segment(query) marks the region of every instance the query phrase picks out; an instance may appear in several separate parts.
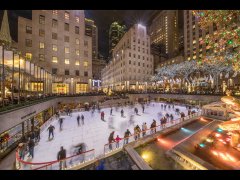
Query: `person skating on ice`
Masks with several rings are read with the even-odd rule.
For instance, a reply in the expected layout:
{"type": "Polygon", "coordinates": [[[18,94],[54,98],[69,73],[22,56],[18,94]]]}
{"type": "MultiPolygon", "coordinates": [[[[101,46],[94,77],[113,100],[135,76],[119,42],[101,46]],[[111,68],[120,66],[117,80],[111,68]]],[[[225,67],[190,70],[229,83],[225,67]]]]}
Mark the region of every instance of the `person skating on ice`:
{"type": "Polygon", "coordinates": [[[54,131],[55,127],[52,125],[50,125],[47,130],[49,131],[49,135],[48,139],[50,139],[51,134],[53,139],[54,137],[54,131]]]}
{"type": "Polygon", "coordinates": [[[112,110],[112,106],[110,110],[110,114],[112,117],[113,108],[112,110]]]}
{"type": "Polygon", "coordinates": [[[121,117],[124,117],[124,112],[122,108],[121,113],[121,117]]]}
{"type": "Polygon", "coordinates": [[[101,120],[105,121],[104,120],[104,114],[105,116],[104,111],[102,111],[101,114],[101,120]]]}
{"type": "Polygon", "coordinates": [[[79,116],[78,114],[77,119],[78,126],[80,126],[80,114],[79,116]]]}
{"type": "Polygon", "coordinates": [[[63,118],[59,118],[60,132],[62,130],[63,120],[63,118]]]}
{"type": "Polygon", "coordinates": [[[66,159],[66,151],[63,147],[62,145],[60,149],[60,150],[57,155],[57,159],[59,162],[59,169],[62,170],[63,168],[67,168],[66,162],[65,157],[66,159]]]}
{"type": "Polygon", "coordinates": [[[81,117],[82,125],[84,125],[84,115],[82,113],[81,117]]]}

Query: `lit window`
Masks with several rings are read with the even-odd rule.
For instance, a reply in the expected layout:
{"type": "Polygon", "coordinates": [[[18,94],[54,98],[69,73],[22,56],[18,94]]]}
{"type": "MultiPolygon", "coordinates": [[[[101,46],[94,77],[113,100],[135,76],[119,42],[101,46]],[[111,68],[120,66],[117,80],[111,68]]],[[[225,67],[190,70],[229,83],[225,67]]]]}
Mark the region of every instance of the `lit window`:
{"type": "Polygon", "coordinates": [[[28,60],[32,60],[32,53],[26,53],[26,59],[28,60]]]}
{"type": "Polygon", "coordinates": [[[39,48],[42,49],[44,49],[44,43],[42,42],[39,43],[39,48]]]}
{"type": "Polygon", "coordinates": [[[88,66],[88,62],[86,61],[85,60],[83,64],[85,68],[86,67],[88,66]]]}
{"type": "Polygon", "coordinates": [[[69,20],[70,16],[69,12],[65,11],[65,19],[69,20]]]}
{"type": "Polygon", "coordinates": [[[190,57],[188,57],[188,60],[190,60],[190,57]]]}
{"type": "Polygon", "coordinates": [[[76,16],[75,19],[78,24],[79,22],[80,21],[78,16],[76,16]]]}
{"type": "Polygon", "coordinates": [[[52,57],[52,62],[55,63],[59,62],[58,61],[58,58],[55,56],[52,57]]]}
{"type": "Polygon", "coordinates": [[[70,64],[70,63],[69,59],[65,59],[65,64],[70,64]]]}
{"type": "Polygon", "coordinates": [[[80,61],[78,60],[76,60],[75,65],[79,66],[80,65],[80,61]]]}
{"type": "Polygon", "coordinates": [[[52,13],[54,15],[58,15],[58,10],[53,10],[52,13]]]}
{"type": "Polygon", "coordinates": [[[39,59],[40,61],[44,61],[45,57],[44,58],[44,54],[39,54],[39,59]]]}
{"type": "Polygon", "coordinates": [[[76,55],[78,55],[79,57],[80,51],[78,50],[76,50],[76,55]]]}
{"type": "Polygon", "coordinates": [[[39,24],[45,24],[45,16],[41,15],[39,17],[39,24]]]}
{"type": "Polygon", "coordinates": [[[52,47],[53,52],[54,51],[58,51],[58,49],[57,45],[53,44],[52,47]]]}
{"type": "Polygon", "coordinates": [[[79,45],[79,40],[80,39],[76,38],[76,44],[79,45]]]}
{"type": "Polygon", "coordinates": [[[194,58],[192,59],[196,59],[196,55],[192,57],[194,58]]]}
{"type": "Polygon", "coordinates": [[[65,53],[69,53],[69,47],[65,47],[65,53]]]}

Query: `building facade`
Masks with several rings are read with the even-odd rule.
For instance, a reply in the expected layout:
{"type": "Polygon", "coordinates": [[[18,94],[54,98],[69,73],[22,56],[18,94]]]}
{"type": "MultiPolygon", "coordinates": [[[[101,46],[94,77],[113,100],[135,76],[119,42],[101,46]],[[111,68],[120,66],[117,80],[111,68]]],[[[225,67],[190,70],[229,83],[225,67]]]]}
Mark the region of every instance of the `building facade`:
{"type": "Polygon", "coordinates": [[[206,29],[200,29],[197,21],[191,10],[184,10],[184,55],[186,60],[195,60],[201,58],[201,57],[206,55],[206,53],[210,53],[210,50],[208,46],[206,46],[206,44],[204,40],[206,36],[209,36],[209,34],[213,34],[217,29],[216,25],[212,24],[209,24],[209,27],[206,29]]]}
{"type": "Polygon", "coordinates": [[[150,78],[153,73],[153,57],[150,51],[150,38],[146,31],[146,27],[139,24],[136,24],[126,32],[122,38],[118,43],[113,50],[113,58],[102,71],[102,84],[105,91],[109,90],[109,89],[117,91],[142,90],[146,90],[149,86],[148,82],[150,78]]]}
{"type": "Polygon", "coordinates": [[[92,68],[92,38],[85,35],[85,25],[84,10],[32,10],[32,20],[26,19],[22,17],[19,17],[18,22],[18,48],[26,58],[47,70],[53,74],[52,93],[71,94],[87,92],[91,90],[92,68]]]}
{"type": "Polygon", "coordinates": [[[178,10],[162,10],[154,17],[149,28],[149,31],[151,44],[157,45],[161,45],[162,51],[162,53],[166,54],[168,58],[171,58],[177,55],[179,46],[178,27],[178,10]]]}
{"type": "Polygon", "coordinates": [[[97,26],[96,26],[94,21],[90,19],[85,18],[85,35],[92,37],[92,59],[97,59],[98,55],[98,30],[97,26]]]}
{"type": "Polygon", "coordinates": [[[112,57],[112,53],[114,48],[123,36],[126,31],[126,27],[125,25],[121,25],[117,22],[113,22],[110,27],[109,32],[109,52],[110,58],[112,57]]]}

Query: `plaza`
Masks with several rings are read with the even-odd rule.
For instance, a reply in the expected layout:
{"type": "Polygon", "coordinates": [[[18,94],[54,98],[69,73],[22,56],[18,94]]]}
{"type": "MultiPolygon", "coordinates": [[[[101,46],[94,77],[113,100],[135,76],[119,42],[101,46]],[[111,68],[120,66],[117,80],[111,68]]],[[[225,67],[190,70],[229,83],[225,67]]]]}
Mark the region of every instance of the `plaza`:
{"type": "Polygon", "coordinates": [[[240,86],[239,41],[240,29],[239,22],[240,10],[108,10],[0,10],[0,17],[0,169],[29,170],[188,170],[239,170],[240,132],[240,86]],[[140,20],[132,22],[126,21],[126,17],[130,18],[138,15],[140,20]]]}

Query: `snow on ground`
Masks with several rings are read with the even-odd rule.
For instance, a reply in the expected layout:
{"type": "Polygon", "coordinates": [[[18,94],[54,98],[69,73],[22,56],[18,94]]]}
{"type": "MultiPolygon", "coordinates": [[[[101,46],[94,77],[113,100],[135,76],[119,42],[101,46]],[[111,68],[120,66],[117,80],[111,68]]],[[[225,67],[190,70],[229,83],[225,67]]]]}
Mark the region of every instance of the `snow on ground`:
{"type": "Polygon", "coordinates": [[[68,116],[60,116],[64,118],[63,123],[63,129],[64,130],[60,131],[59,124],[58,120],[53,120],[52,125],[55,126],[54,135],[54,139],[49,141],[47,128],[44,129],[41,134],[41,139],[39,143],[35,146],[34,151],[34,157],[31,162],[42,162],[53,161],[57,159],[57,154],[62,145],[67,151],[67,157],[73,155],[73,146],[84,142],[87,146],[87,150],[95,149],[95,155],[96,157],[103,154],[104,150],[104,145],[108,143],[108,139],[109,135],[112,131],[115,131],[114,138],[118,135],[122,138],[127,128],[133,133],[133,129],[137,124],[142,128],[143,121],[147,123],[148,129],[155,118],[158,126],[160,123],[160,118],[158,114],[160,111],[163,116],[167,113],[174,115],[174,119],[181,117],[175,114],[175,109],[179,107],[180,112],[184,112],[187,116],[187,110],[185,106],[181,106],[175,105],[174,109],[167,106],[166,110],[161,109],[161,103],[152,102],[149,106],[145,105],[145,111],[146,112],[142,113],[142,109],[140,104],[135,105],[136,108],[137,106],[139,115],[135,115],[134,108],[130,108],[130,106],[123,107],[119,107],[117,112],[114,106],[113,109],[113,116],[110,116],[110,108],[105,108],[100,110],[105,112],[105,121],[101,121],[100,114],[97,110],[93,115],[90,111],[78,112],[72,113],[72,117],[68,116]],[[79,113],[80,117],[83,113],[84,117],[84,125],[78,126],[77,123],[77,117],[79,113]],[[129,124],[130,116],[133,115],[134,124],[129,124]],[[121,117],[120,109],[123,109],[125,118],[121,117]],[[111,124],[113,127],[112,129],[111,124]]]}

